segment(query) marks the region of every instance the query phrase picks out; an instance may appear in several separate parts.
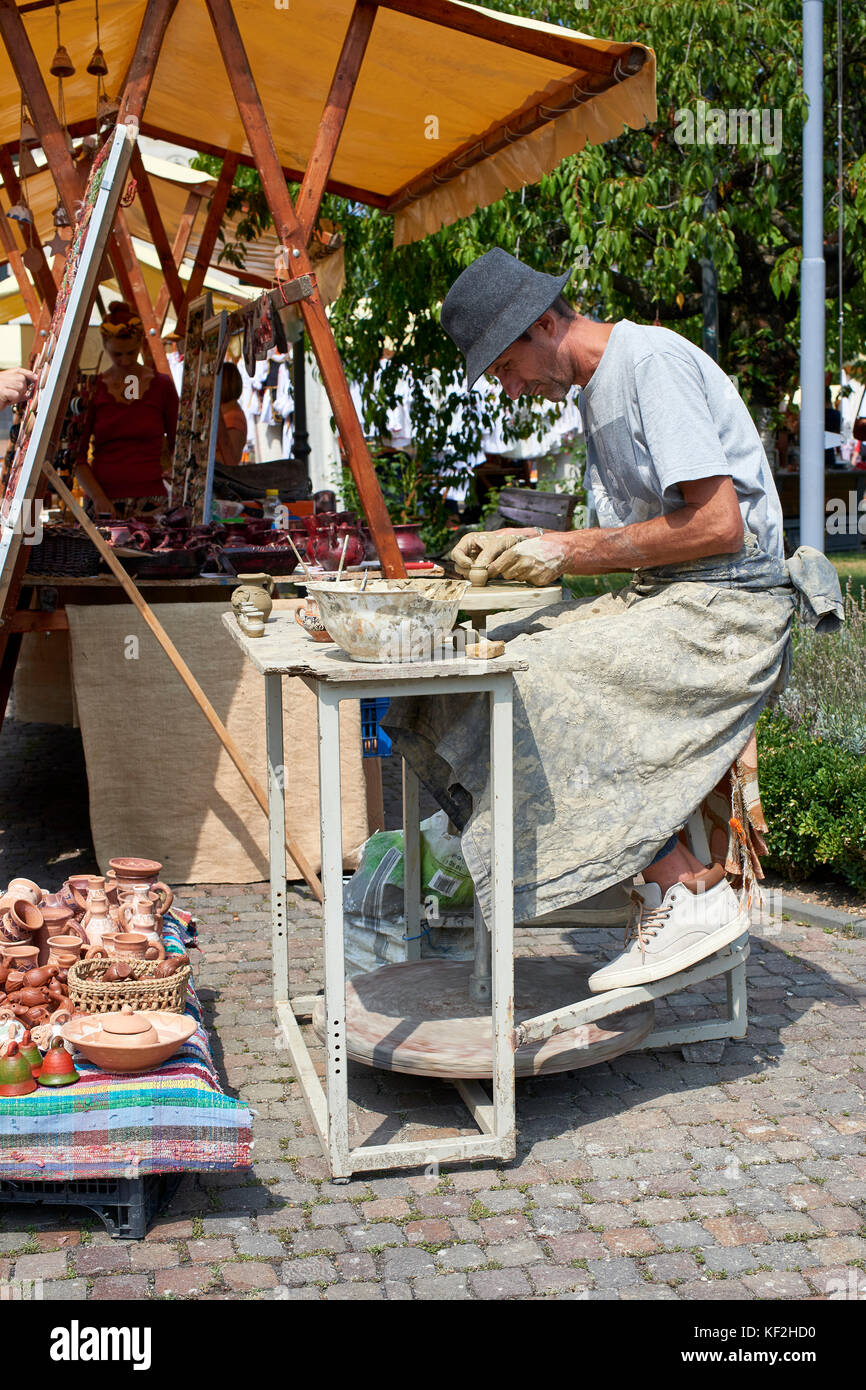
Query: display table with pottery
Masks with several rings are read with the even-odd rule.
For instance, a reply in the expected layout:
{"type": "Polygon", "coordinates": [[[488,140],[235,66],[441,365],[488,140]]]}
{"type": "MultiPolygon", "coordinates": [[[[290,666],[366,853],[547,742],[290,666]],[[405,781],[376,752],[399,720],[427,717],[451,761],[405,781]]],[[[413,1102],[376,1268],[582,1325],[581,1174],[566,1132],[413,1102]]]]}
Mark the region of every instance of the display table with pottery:
{"type": "MultiPolygon", "coordinates": [[[[0,1204],[17,1202],[88,1206],[97,1212],[112,1235],[141,1239],[165,1195],[169,1176],[187,1172],[247,1170],[251,1161],[251,1116],[248,1107],[223,1092],[202,1021],[201,1006],[190,982],[183,1014],[175,1014],[169,1027],[186,1040],[161,1062],[159,1049],[144,1056],[149,1070],[111,1072],[76,1050],[73,1061],[80,1080],[59,1090],[41,1086],[30,1094],[0,1100],[0,1204]]],[[[169,956],[186,953],[189,915],[172,909],[163,920],[163,940],[169,956]]]]}

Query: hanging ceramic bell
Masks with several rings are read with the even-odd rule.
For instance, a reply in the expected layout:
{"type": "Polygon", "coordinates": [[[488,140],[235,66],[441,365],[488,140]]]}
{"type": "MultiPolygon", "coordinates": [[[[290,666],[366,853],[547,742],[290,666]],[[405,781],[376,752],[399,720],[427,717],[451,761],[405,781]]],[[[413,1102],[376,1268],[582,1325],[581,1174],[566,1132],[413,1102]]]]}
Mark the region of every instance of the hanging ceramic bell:
{"type": "Polygon", "coordinates": [[[18,162],[18,175],[20,179],[32,177],[39,172],[38,166],[28,146],[21,144],[18,162]]]}
{"type": "Polygon", "coordinates": [[[71,77],[75,72],[75,67],[65,47],[61,43],[58,47],[52,60],[49,70],[51,74],[59,78],[71,77]]]}
{"type": "Polygon", "coordinates": [[[79,1075],[75,1068],[72,1057],[66,1049],[62,1036],[53,1036],[45,1054],[38,1077],[39,1084],[51,1087],[63,1087],[79,1080],[79,1075]]]}
{"type": "Polygon", "coordinates": [[[70,220],[62,201],[59,200],[52,213],[53,225],[58,228],[70,226],[70,220]]]}
{"type": "Polygon", "coordinates": [[[0,1097],[15,1097],[27,1095],[36,1090],[36,1082],[33,1078],[30,1065],[21,1054],[18,1042],[13,1040],[8,1042],[0,1052],[0,1097]]]}
{"type": "Polygon", "coordinates": [[[20,134],[20,141],[22,144],[27,143],[39,144],[39,136],[33,124],[27,115],[22,118],[20,134]]]}
{"type": "Polygon", "coordinates": [[[23,223],[34,224],[34,219],[33,214],[27,203],[20,202],[13,205],[6,214],[7,218],[23,223]]]}
{"type": "Polygon", "coordinates": [[[97,45],[87,65],[86,71],[90,74],[99,77],[105,77],[108,73],[108,66],[101,46],[97,45]]]}

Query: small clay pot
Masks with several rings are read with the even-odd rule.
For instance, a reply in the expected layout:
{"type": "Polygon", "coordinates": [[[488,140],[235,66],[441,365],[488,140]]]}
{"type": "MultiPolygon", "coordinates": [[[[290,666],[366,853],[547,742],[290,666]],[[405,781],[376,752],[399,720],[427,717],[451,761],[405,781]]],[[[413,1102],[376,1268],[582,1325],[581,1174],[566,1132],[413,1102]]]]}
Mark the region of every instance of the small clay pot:
{"type": "Polygon", "coordinates": [[[24,972],[37,968],[39,952],[38,947],[29,943],[2,943],[3,956],[10,962],[12,968],[24,972]]]}
{"type": "Polygon", "coordinates": [[[70,933],[49,938],[48,944],[50,949],[49,964],[58,967],[60,971],[65,971],[79,959],[82,949],[83,943],[79,936],[70,933]]]}
{"type": "Polygon", "coordinates": [[[154,972],[154,978],[162,979],[171,977],[175,974],[178,968],[174,957],[168,956],[158,963],[154,972]]]}

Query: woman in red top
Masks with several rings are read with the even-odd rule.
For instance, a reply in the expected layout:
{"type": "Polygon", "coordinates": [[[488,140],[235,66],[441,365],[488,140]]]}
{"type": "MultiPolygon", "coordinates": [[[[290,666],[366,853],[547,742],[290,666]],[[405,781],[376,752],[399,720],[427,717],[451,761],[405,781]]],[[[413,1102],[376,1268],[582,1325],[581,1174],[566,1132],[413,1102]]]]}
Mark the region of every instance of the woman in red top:
{"type": "Polygon", "coordinates": [[[167,499],[163,481],[163,452],[165,441],[173,452],[179,401],[172,379],[138,362],[143,332],[141,321],[124,302],[114,302],[101,326],[102,341],[111,364],[97,379],[83,424],[76,476],[97,514],[118,515],[115,502],[153,500],[165,503],[167,499]],[[88,464],[88,444],[93,437],[92,459],[88,464]]]}

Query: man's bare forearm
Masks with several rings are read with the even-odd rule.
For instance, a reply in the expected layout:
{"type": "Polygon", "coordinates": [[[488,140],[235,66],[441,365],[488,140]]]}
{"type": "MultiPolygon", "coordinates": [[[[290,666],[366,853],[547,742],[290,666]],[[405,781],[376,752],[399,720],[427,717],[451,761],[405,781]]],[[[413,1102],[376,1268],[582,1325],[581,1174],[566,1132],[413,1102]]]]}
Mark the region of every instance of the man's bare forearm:
{"type": "Polygon", "coordinates": [[[631,570],[681,562],[719,554],[736,553],[742,543],[742,530],[738,538],[735,527],[700,516],[697,508],[685,506],[672,513],[622,527],[592,528],[566,533],[561,537],[567,562],[564,574],[589,575],[631,570]]]}

